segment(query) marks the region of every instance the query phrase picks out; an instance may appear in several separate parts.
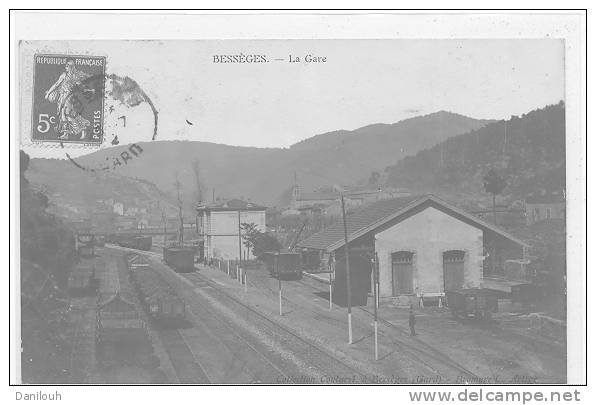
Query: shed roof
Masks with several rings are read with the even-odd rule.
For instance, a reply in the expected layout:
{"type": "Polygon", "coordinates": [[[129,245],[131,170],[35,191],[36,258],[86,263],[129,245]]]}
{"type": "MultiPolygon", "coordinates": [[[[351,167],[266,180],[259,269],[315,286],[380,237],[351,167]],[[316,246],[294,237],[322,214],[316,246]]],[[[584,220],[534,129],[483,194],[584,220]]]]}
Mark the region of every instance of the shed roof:
{"type": "MultiPolygon", "coordinates": [[[[346,220],[348,240],[350,242],[370,232],[375,232],[379,228],[394,220],[398,222],[414,214],[427,203],[448,212],[452,216],[462,219],[476,227],[494,232],[522,246],[528,246],[525,242],[502,229],[432,195],[418,195],[391,199],[379,201],[362,208],[347,216],[346,220]]],[[[344,236],[343,223],[339,221],[326,229],[313,235],[297,244],[297,247],[331,251],[338,249],[345,244],[344,236]]]]}

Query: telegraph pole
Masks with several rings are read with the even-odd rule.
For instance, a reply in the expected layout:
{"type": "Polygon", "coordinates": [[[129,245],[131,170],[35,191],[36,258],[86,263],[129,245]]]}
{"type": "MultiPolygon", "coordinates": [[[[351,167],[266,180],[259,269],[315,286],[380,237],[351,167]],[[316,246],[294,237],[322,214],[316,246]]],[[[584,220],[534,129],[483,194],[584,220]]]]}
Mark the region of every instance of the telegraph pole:
{"type": "Polygon", "coordinates": [[[377,272],[378,264],[378,257],[375,252],[375,255],[371,261],[372,263],[373,278],[374,290],[374,334],[375,356],[375,361],[379,360],[378,359],[378,325],[377,314],[378,292],[378,276],[377,272]]]}
{"type": "Polygon", "coordinates": [[[241,213],[239,208],[238,211],[238,234],[239,250],[238,269],[237,273],[237,277],[239,277],[241,260],[242,258],[242,253],[241,234],[241,213]]]}
{"type": "Polygon", "coordinates": [[[344,196],[343,191],[341,194],[341,201],[343,222],[345,245],[345,250],[346,272],[347,295],[348,317],[348,326],[349,344],[352,344],[352,324],[351,301],[351,287],[350,276],[349,255],[348,238],[346,218],[344,196]]]}
{"type": "Polygon", "coordinates": [[[279,305],[279,315],[283,317],[282,300],[282,286],[281,277],[279,271],[279,252],[278,251],[274,258],[275,273],[276,273],[278,280],[279,305]]]}
{"type": "Polygon", "coordinates": [[[166,246],[167,238],[167,217],[164,209],[163,211],[162,209],[162,214],[163,230],[164,230],[163,237],[164,248],[168,246],[166,246]]]}

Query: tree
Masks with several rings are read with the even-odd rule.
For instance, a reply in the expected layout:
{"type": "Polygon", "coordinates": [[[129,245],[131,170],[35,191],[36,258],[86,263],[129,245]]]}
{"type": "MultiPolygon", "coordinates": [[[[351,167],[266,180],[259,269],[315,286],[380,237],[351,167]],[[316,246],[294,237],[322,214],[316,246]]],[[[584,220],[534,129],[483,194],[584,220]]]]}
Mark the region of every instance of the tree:
{"type": "Polygon", "coordinates": [[[242,223],[240,226],[243,233],[242,238],[244,244],[250,252],[252,250],[253,255],[259,258],[266,252],[279,250],[283,247],[276,238],[267,233],[261,231],[257,229],[257,225],[253,223],[242,223]]]}
{"type": "Polygon", "coordinates": [[[274,237],[268,233],[258,232],[258,233],[255,239],[255,244],[253,250],[253,255],[260,259],[265,252],[278,251],[283,247],[278,240],[274,237]]]}
{"type": "Polygon", "coordinates": [[[370,176],[368,180],[368,184],[371,185],[377,185],[381,177],[379,172],[377,171],[373,171],[370,176]]]}
{"type": "Polygon", "coordinates": [[[249,255],[252,248],[254,255],[254,247],[260,232],[257,228],[257,225],[254,223],[242,223],[240,226],[241,230],[244,234],[242,236],[243,242],[248,251],[249,255]]]}
{"type": "Polygon", "coordinates": [[[497,223],[496,214],[496,195],[500,194],[503,191],[507,184],[505,179],[500,175],[492,168],[491,168],[484,177],[483,180],[484,188],[486,192],[492,194],[493,204],[493,215],[495,224],[497,223]]]}

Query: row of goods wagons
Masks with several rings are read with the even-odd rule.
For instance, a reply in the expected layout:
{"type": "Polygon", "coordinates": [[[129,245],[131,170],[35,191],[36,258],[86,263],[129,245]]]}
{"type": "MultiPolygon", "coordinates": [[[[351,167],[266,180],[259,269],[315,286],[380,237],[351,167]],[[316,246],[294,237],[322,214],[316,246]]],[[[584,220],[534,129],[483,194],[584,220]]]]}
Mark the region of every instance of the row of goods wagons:
{"type": "Polygon", "coordinates": [[[153,318],[157,320],[167,320],[184,319],[186,316],[186,304],[178,295],[176,291],[152,268],[149,265],[141,256],[135,255],[127,257],[130,278],[138,293],[147,313],[153,318]]]}

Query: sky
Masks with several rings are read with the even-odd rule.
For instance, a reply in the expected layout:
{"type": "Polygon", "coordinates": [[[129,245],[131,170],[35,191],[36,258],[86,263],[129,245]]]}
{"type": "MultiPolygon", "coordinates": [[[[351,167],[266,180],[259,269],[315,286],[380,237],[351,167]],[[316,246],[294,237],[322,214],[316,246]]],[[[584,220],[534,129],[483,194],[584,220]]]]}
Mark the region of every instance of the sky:
{"type": "MultiPolygon", "coordinates": [[[[299,141],[321,133],[342,129],[350,130],[374,123],[392,123],[411,117],[444,110],[480,119],[506,119],[564,99],[564,43],[559,40],[530,39],[474,40],[401,40],[276,40],[102,41],[28,41],[20,44],[21,122],[21,138],[24,149],[34,156],[60,157],[64,151],[30,145],[32,64],[34,53],[106,55],[106,73],[133,78],[150,98],[159,112],[158,140],[193,140],[254,147],[287,147],[299,141]],[[267,63],[214,63],[214,55],[265,55],[267,63]],[[325,63],[304,62],[305,55],[325,57],[325,63]],[[291,55],[302,60],[295,63],[288,62],[291,55]]],[[[115,113],[106,117],[104,147],[108,147],[113,135],[117,134],[121,143],[151,140],[154,117],[147,103],[131,108],[109,99],[105,106],[114,105],[115,113]],[[116,118],[126,115],[126,127],[116,118]]],[[[90,152],[88,148],[75,148],[70,153],[74,156],[90,152]]]]}

